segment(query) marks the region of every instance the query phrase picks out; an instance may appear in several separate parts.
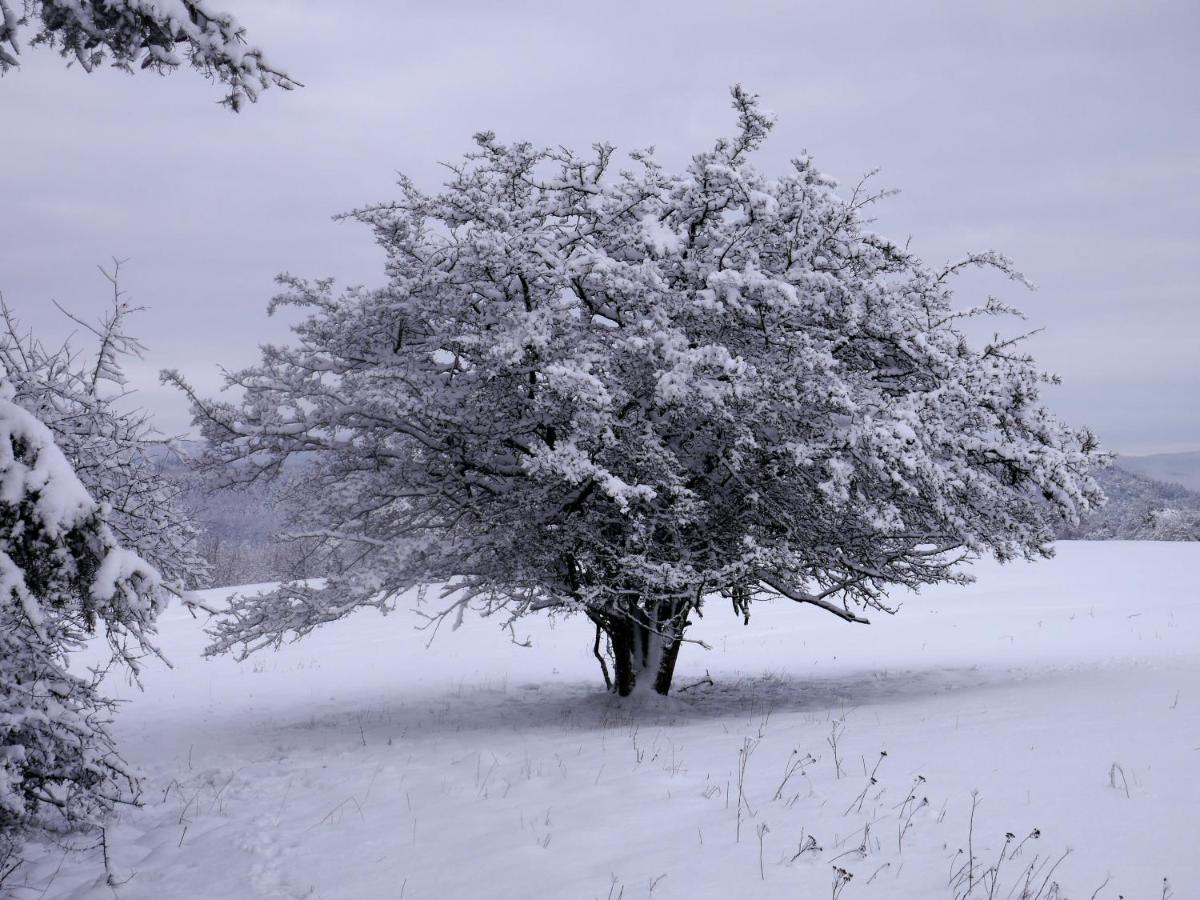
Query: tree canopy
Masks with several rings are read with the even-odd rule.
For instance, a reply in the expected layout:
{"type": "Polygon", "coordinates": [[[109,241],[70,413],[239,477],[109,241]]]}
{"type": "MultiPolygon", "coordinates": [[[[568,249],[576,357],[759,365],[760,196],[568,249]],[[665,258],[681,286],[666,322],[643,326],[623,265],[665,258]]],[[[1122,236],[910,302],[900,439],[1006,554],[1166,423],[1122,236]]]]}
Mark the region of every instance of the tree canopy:
{"type": "Polygon", "coordinates": [[[372,228],[387,257],[384,285],[336,291],[332,282],[286,276],[272,307],[296,306],[305,314],[290,345],[265,347],[260,363],[228,377],[243,394],[239,403],[206,401],[173,372],[164,376],[188,392],[209,447],[206,465],[226,482],[276,477],[290,459],[304,459],[303,502],[294,508],[293,536],[319,539],[332,560],[327,578],[238,599],[215,627],[212,651],[253,651],[368,606],[386,610],[407,590],[442,585],[430,622],[459,621],[469,607],[513,627],[534,610],[586,614],[597,624],[597,654],[622,695],[641,682],[666,692],[689,618],[721,594],[747,619],[753,601],[774,596],[866,623],[866,610],[888,609],[887,590],[968,578],[957,563],[980,553],[1004,559],[1050,555],[1053,527],[1100,498],[1088,471],[1099,455],[1091,433],[1060,423],[1039,400],[1045,376],[1014,339],[973,346],[960,326],[966,318],[1013,313],[995,299],[967,309],[955,305],[951,287],[956,272],[981,267],[1024,282],[1005,256],[985,251],[937,269],[869,228],[866,210],[885,195],[866,180],[844,193],[802,153],[780,177],[765,176],[751,162],[773,125],[752,94],[733,89],[737,128],[674,174],[641,150],[620,170],[607,143],[583,154],[480,135],[439,193],[427,194],[402,177],[399,199],[348,214],[372,228]]]}

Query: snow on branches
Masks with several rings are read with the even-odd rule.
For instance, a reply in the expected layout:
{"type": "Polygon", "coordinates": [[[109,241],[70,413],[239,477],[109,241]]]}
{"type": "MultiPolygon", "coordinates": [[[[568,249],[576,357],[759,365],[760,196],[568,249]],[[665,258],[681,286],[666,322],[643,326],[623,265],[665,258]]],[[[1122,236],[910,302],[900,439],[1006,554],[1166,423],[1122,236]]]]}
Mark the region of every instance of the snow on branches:
{"type": "Polygon", "coordinates": [[[228,92],[221,102],[237,112],[247,99],[254,102],[261,90],[274,86],[289,90],[300,84],[269,63],[260,49],[245,45],[244,30],[231,15],[211,8],[207,0],[0,0],[0,75],[19,65],[19,32],[33,23],[32,45],[50,45],[89,72],[106,61],[125,71],[150,68],[162,73],[185,63],[228,86],[228,92]]]}
{"type": "Polygon", "coordinates": [[[92,323],[63,310],[64,315],[95,342],[91,355],[68,343],[50,349],[23,328],[0,296],[0,360],[17,402],[52,430],[56,443],[93,499],[104,507],[106,523],[123,546],[133,548],[161,574],[160,591],[187,599],[186,591],[205,583],[209,567],[198,551],[198,533],[185,506],[181,479],[173,477],[165,466],[176,449],[156,432],[145,413],[129,405],[123,362],[140,358],[144,348],[128,331],[129,318],[138,312],[120,288],[121,261],[115,261],[111,271],[100,270],[111,286],[110,306],[99,322],[92,323]]]}
{"type": "Polygon", "coordinates": [[[186,590],[205,577],[207,566],[195,550],[196,532],[182,506],[179,485],[161,465],[170,447],[156,436],[143,413],[127,408],[123,361],[142,352],[141,344],[127,332],[128,317],[137,311],[119,288],[120,263],[104,275],[112,284],[111,309],[97,324],[66,314],[96,341],[94,354],[86,354],[68,342],[49,349],[24,330],[0,297],[0,878],[19,860],[22,840],[46,831],[64,831],[97,825],[114,804],[138,800],[139,783],[122,762],[108,729],[113,703],[99,692],[100,672],[85,678],[68,670],[68,658],[87,640],[99,636],[108,642],[111,658],[137,679],[142,657],[158,654],[151,640],[156,617],[172,595],[190,602],[186,590]]]}
{"type": "Polygon", "coordinates": [[[46,426],[15,402],[12,384],[0,381],[0,870],[10,871],[23,839],[46,831],[61,831],[95,824],[115,803],[136,802],[138,784],[119,756],[106,726],[112,704],[97,692],[98,675],[88,679],[67,671],[67,656],[102,625],[115,656],[136,667],[138,654],[152,651],[148,636],[161,602],[158,573],[137,555],[121,547],[104,520],[102,508],[89,495],[46,426]]]}
{"type": "Polygon", "coordinates": [[[400,593],[423,584],[444,583],[444,607],[430,619],[458,621],[468,605],[508,623],[534,610],[583,611],[606,637],[618,692],[627,694],[643,671],[665,693],[690,613],[721,593],[746,617],[752,600],[778,596],[865,623],[864,609],[887,609],[887,588],[967,579],[956,563],[984,552],[1003,559],[1049,555],[1054,522],[1075,517],[1101,496],[1088,471],[1099,455],[1091,434],[1062,424],[1038,400],[1047,378],[1013,340],[973,347],[958,326],[965,317],[1009,312],[997,302],[966,310],[954,305],[950,283],[960,269],[982,266],[1023,282],[1006,257],[988,251],[938,270],[866,227],[863,211],[884,196],[865,179],[845,196],[801,154],[780,177],[767,177],[750,164],[773,124],[752,94],[734,88],[737,131],[671,174],[646,150],[619,171],[606,143],[585,154],[501,141],[483,132],[436,195],[401,179],[399,200],[349,214],[372,228],[387,257],[385,286],[336,292],[331,282],[285,277],[276,301],[306,311],[293,344],[265,348],[261,363],[228,377],[244,394],[238,405],[200,399],[176,373],[163,376],[188,392],[209,445],[208,467],[233,482],[278,475],[291,460],[303,460],[303,502],[295,508],[294,534],[317,539],[338,560],[320,585],[297,583],[237,601],[215,630],[212,651],[255,650],[370,605],[386,610],[400,593]]]}

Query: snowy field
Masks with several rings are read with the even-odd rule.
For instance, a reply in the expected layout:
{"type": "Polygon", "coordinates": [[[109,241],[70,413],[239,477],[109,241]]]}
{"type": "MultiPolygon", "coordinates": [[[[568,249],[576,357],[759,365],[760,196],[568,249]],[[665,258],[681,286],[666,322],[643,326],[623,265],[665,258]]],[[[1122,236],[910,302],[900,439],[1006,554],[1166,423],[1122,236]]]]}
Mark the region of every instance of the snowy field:
{"type": "Polygon", "coordinates": [[[710,673],[713,680],[672,696],[621,703],[603,693],[586,620],[524,622],[536,649],[514,647],[492,622],[472,619],[427,647],[411,613],[357,615],[276,653],[203,661],[201,626],[176,609],[161,622],[161,642],[175,669],[151,668],[142,694],[123,684],[112,688],[128,699],[116,730],[129,759],[146,773],[145,808],[124,811],[108,833],[116,887],[103,884],[98,851],[80,859],[49,849],[29,874],[30,898],[582,898],[787,897],[849,900],[970,897],[1200,898],[1200,544],[1066,543],[1050,563],[977,566],[978,584],[906,597],[901,614],[858,627],[811,609],[760,604],[748,629],[717,601],[693,633],[713,648],[685,647],[675,684],[685,687],[710,673]]]}

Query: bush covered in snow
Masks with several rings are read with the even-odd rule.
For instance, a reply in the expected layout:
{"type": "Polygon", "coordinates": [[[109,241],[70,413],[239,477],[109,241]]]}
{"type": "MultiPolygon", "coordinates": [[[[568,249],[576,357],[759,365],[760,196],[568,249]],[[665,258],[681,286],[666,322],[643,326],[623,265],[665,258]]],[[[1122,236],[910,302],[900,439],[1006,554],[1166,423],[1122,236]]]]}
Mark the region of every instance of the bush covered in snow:
{"type": "Polygon", "coordinates": [[[142,348],[127,332],[127,318],[135,311],[119,289],[116,270],[112,271],[112,308],[97,325],[71,317],[97,340],[94,354],[85,354],[68,341],[50,350],[20,325],[0,299],[0,536],[0,836],[0,859],[16,864],[24,838],[43,830],[68,830],[96,824],[115,803],[136,801],[138,782],[123,764],[107,728],[112,703],[98,692],[99,673],[87,678],[68,670],[69,656],[89,638],[102,635],[110,644],[111,658],[137,676],[141,657],[155,652],[149,639],[156,615],[172,595],[180,596],[207,578],[207,565],[197,552],[196,532],[182,503],[182,486],[161,463],[168,446],[156,436],[142,412],[127,408],[122,361],[142,348]]]}
{"type": "Polygon", "coordinates": [[[103,510],[90,496],[55,443],[50,430],[13,401],[11,384],[0,382],[0,877],[10,871],[26,838],[39,832],[66,830],[94,824],[116,803],[135,801],[138,784],[119,757],[106,726],[111,704],[96,691],[96,680],[68,672],[67,655],[95,633],[104,634],[114,655],[137,672],[138,657],[151,649],[147,637],[162,600],[157,573],[137,555],[122,548],[104,520],[103,510]]]}
{"type": "Polygon", "coordinates": [[[135,550],[162,574],[161,588],[180,597],[188,589],[207,585],[209,567],[198,551],[198,533],[184,499],[185,485],[168,466],[176,446],[156,432],[145,413],[131,404],[122,364],[141,355],[143,347],[129,332],[129,318],[139,311],[119,287],[120,262],[110,271],[101,270],[112,288],[108,312],[95,324],[66,313],[74,327],[95,341],[90,354],[69,341],[47,346],[23,327],[0,297],[0,360],[17,403],[45,424],[91,497],[105,508],[105,520],[120,543],[135,550]]]}
{"type": "Polygon", "coordinates": [[[862,608],[886,609],[886,589],[966,579],[956,563],[976,553],[1004,558],[1048,556],[1054,528],[1101,497],[1088,471],[1099,455],[1090,433],[1063,425],[1038,402],[1045,377],[1011,339],[973,347],[958,325],[968,317],[1012,312],[995,301],[967,310],[952,304],[951,280],[965,268],[985,268],[1022,282],[1007,258],[988,251],[936,269],[868,228],[865,211],[884,195],[861,183],[845,195],[802,154],[782,177],[765,177],[750,162],[773,126],[752,95],[736,88],[737,130],[671,174],[644,151],[616,171],[613,146],[599,144],[586,154],[501,141],[486,132],[433,196],[402,178],[400,199],[350,214],[372,228],[387,257],[387,284],[337,293],[331,282],[288,277],[273,307],[292,304],[307,312],[293,345],[265,348],[261,364],[229,376],[245,393],[240,405],[206,401],[168,372],[194,401],[195,421],[211,444],[206,464],[228,483],[270,478],[297,456],[314,460],[290,526],[337,559],[320,585],[297,582],[237,601],[216,628],[213,651],[262,648],[367,606],[383,609],[414,585],[444,583],[444,603],[430,619],[458,621],[470,606],[507,624],[535,610],[585,614],[597,625],[596,654],[621,695],[640,683],[666,693],[689,619],[712,594],[723,594],[744,618],[756,598],[784,598],[863,623],[862,608]]]}

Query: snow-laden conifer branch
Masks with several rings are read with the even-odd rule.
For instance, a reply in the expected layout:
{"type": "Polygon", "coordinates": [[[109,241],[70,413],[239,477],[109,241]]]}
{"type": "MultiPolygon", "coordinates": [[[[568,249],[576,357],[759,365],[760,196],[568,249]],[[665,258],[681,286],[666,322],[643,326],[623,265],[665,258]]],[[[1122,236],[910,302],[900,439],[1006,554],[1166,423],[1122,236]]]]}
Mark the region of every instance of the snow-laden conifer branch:
{"type": "Polygon", "coordinates": [[[287,90],[301,85],[286,73],[269,62],[261,49],[246,44],[244,28],[228,13],[214,9],[207,0],[0,0],[0,75],[19,65],[22,32],[31,29],[30,44],[51,46],[89,72],[106,62],[121,70],[151,69],[161,73],[186,64],[229,87],[222,103],[237,112],[247,100],[256,101],[261,90],[274,86],[287,90]]]}
{"type": "Polygon", "coordinates": [[[972,344],[957,326],[962,317],[1010,313],[998,300],[962,312],[951,292],[954,273],[980,266],[1023,281],[1008,259],[989,251],[937,269],[865,227],[869,208],[888,194],[860,184],[846,200],[804,154],[780,177],[767,177],[751,165],[773,122],[750,93],[734,88],[736,128],[673,174],[641,150],[628,170],[613,166],[613,148],[599,143],[589,153],[505,143],[487,131],[449,172],[443,191],[429,195],[402,177],[398,199],[348,214],[372,229],[387,258],[384,284],[337,293],[331,283],[285,276],[272,308],[285,303],[306,313],[290,344],[265,348],[260,364],[228,377],[243,393],[238,404],[205,401],[175,372],[163,376],[186,391],[210,447],[203,465],[226,483],[274,477],[297,483],[294,532],[321,536],[327,579],[241,599],[215,628],[213,650],[249,650],[309,631],[363,605],[386,608],[404,592],[430,583],[455,585],[432,621],[456,621],[468,606],[508,624],[532,611],[584,612],[607,634],[618,691],[630,691],[639,671],[665,691],[689,619],[711,594],[724,594],[745,618],[754,599],[783,595],[858,622],[861,609],[893,610],[888,589],[966,580],[957,563],[979,553],[1004,559],[1048,555],[1054,526],[1101,499],[1088,469],[1101,458],[1090,433],[1063,425],[1040,402],[1045,377],[1027,356],[972,344]]]}
{"type": "Polygon", "coordinates": [[[96,825],[115,803],[138,802],[138,782],[118,754],[107,728],[113,704],[97,692],[98,674],[88,679],[68,671],[67,656],[97,631],[107,639],[115,656],[136,669],[139,655],[155,652],[150,637],[162,600],[158,573],[136,554],[122,547],[46,425],[15,403],[12,383],[0,380],[0,858],[19,856],[22,842],[34,834],[96,825]]]}

